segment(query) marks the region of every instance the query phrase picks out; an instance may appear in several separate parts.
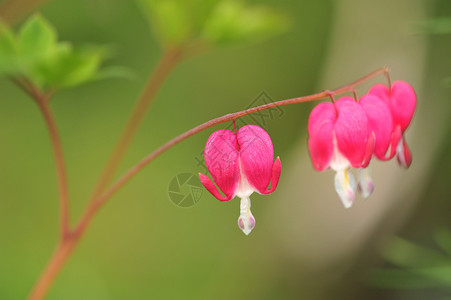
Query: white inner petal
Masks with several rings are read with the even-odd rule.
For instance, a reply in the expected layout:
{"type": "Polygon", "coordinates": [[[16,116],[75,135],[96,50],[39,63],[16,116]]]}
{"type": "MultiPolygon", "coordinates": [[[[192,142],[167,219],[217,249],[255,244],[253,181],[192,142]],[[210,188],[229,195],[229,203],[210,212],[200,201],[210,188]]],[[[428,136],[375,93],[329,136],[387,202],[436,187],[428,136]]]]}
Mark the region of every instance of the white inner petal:
{"type": "Polygon", "coordinates": [[[241,162],[241,158],[239,158],[240,177],[239,181],[238,186],[235,192],[235,195],[241,198],[248,198],[255,190],[249,183],[243,171],[242,163],[241,162]]]}
{"type": "Polygon", "coordinates": [[[334,132],[333,141],[333,155],[330,164],[330,166],[333,170],[338,171],[343,171],[347,169],[351,166],[350,162],[341,154],[339,150],[337,144],[337,140],[334,132]]]}
{"type": "Polygon", "coordinates": [[[252,231],[255,226],[255,219],[251,212],[250,207],[251,207],[251,203],[249,198],[242,198],[240,204],[240,216],[238,219],[238,225],[241,230],[247,235],[252,231]]]}
{"type": "Polygon", "coordinates": [[[368,168],[365,168],[359,169],[359,179],[358,188],[364,198],[367,198],[373,193],[374,189],[374,184],[370,175],[370,171],[368,166],[368,168]]]}
{"type": "Polygon", "coordinates": [[[355,180],[352,174],[347,171],[349,170],[342,170],[336,172],[335,179],[335,188],[345,208],[350,208],[354,202],[356,185],[355,180]]]}

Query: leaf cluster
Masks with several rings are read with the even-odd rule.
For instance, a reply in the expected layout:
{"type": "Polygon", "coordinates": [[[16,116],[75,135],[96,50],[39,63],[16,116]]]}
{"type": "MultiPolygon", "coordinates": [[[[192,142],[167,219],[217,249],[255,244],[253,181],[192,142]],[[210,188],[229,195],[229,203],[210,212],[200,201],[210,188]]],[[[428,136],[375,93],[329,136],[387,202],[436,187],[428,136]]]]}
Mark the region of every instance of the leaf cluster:
{"type": "Polygon", "coordinates": [[[109,54],[106,48],[98,47],[86,47],[79,49],[75,49],[70,43],[58,41],[55,28],[38,13],[29,18],[21,27],[16,34],[9,28],[6,25],[0,24],[0,75],[4,75],[15,78],[24,78],[43,90],[57,90],[78,85],[91,80],[97,79],[103,75],[99,72],[101,64],[109,54]]]}
{"type": "Polygon", "coordinates": [[[184,44],[194,40],[200,40],[212,45],[233,44],[264,39],[285,31],[289,26],[288,18],[283,14],[263,5],[247,5],[243,1],[233,0],[138,0],[152,28],[163,44],[176,45],[184,44]]]}

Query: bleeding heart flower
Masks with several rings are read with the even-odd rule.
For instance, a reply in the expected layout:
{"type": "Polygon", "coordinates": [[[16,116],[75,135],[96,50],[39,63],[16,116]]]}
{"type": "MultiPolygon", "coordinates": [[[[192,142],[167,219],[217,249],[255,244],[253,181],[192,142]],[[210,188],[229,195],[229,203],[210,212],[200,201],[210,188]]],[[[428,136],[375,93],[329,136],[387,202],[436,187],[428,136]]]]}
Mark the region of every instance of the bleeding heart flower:
{"type": "Polygon", "coordinates": [[[208,191],[215,197],[221,201],[228,201],[237,196],[241,198],[240,209],[240,216],[238,220],[238,224],[241,229],[247,236],[255,226],[255,219],[250,210],[250,196],[253,192],[257,192],[261,194],[268,194],[273,192],[276,188],[280,177],[281,169],[281,163],[279,157],[274,161],[274,154],[272,142],[267,132],[258,126],[254,125],[247,125],[239,129],[237,133],[225,129],[214,132],[207,141],[204,153],[206,165],[213,178],[214,182],[204,174],[199,173],[201,182],[208,191]],[[213,183],[216,182],[218,189],[213,183]],[[271,181],[271,188],[268,187],[271,181]]]}
{"type": "MultiPolygon", "coordinates": [[[[399,135],[397,140],[392,138],[393,134],[393,120],[390,109],[386,103],[378,97],[372,94],[368,94],[361,97],[359,103],[367,115],[368,121],[368,134],[374,134],[375,139],[374,154],[378,159],[385,160],[388,149],[391,146],[391,152],[389,156],[393,157],[396,148],[399,141],[399,135]]],[[[374,189],[374,185],[370,175],[369,168],[359,169],[359,178],[358,189],[366,199],[371,195],[374,189]]]]}
{"type": "Polygon", "coordinates": [[[416,97],[414,89],[407,83],[402,81],[396,81],[391,86],[390,91],[386,85],[378,84],[370,89],[369,94],[377,96],[386,103],[391,112],[393,119],[393,126],[394,126],[391,138],[391,149],[388,157],[382,157],[376,156],[380,159],[386,160],[391,159],[396,152],[399,164],[407,169],[412,162],[412,158],[410,150],[408,147],[403,134],[408,127],[413,116],[416,106],[416,97]]]}
{"type": "Polygon", "coordinates": [[[331,168],[337,172],[335,176],[335,188],[341,200],[346,208],[351,207],[355,198],[355,193],[356,185],[352,174],[348,172],[349,168],[359,168],[366,167],[369,163],[373,152],[374,144],[374,134],[369,134],[368,127],[368,120],[365,112],[361,106],[353,99],[349,97],[342,97],[334,103],[326,102],[318,104],[310,114],[308,126],[309,137],[308,144],[314,168],[319,171],[331,168]]]}

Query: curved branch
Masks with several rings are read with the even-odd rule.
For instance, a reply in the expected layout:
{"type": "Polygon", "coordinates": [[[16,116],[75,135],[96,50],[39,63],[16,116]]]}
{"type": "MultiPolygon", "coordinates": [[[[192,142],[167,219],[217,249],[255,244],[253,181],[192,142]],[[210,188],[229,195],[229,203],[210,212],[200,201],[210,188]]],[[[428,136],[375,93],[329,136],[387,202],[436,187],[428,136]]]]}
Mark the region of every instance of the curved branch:
{"type": "Polygon", "coordinates": [[[53,150],[56,167],[56,171],[58,183],[60,208],[60,222],[61,240],[66,239],[69,233],[69,202],[68,183],[61,141],[54,116],[49,104],[51,100],[49,96],[33,87],[31,84],[28,84],[28,90],[37,104],[43,116],[48,129],[53,150]]]}

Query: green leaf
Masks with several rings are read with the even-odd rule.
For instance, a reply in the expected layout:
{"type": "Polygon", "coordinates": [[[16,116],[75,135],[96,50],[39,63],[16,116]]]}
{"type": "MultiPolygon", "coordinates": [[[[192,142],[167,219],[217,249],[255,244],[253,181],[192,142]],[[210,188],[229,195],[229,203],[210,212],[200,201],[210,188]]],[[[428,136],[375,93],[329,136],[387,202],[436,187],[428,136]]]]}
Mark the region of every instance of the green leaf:
{"type": "MultiPolygon", "coordinates": [[[[450,262],[451,260],[451,231],[447,228],[443,227],[438,229],[434,232],[434,238],[439,247],[450,256],[450,262]]],[[[449,77],[450,79],[450,84],[451,82],[451,77],[449,77]]]]}
{"type": "Polygon", "coordinates": [[[9,74],[18,72],[19,66],[17,55],[17,44],[13,33],[9,29],[6,25],[0,24],[0,74],[9,74]]]}
{"type": "Polygon", "coordinates": [[[435,18],[427,20],[421,23],[417,26],[419,33],[428,34],[438,34],[436,35],[445,34],[451,34],[451,17],[443,17],[439,18],[435,18]]]}
{"type": "Polygon", "coordinates": [[[414,244],[410,242],[400,238],[393,238],[393,239],[383,252],[382,254],[387,261],[397,266],[402,267],[426,267],[439,266],[450,262],[449,258],[436,251],[421,247],[414,244]]]}
{"type": "Polygon", "coordinates": [[[91,80],[95,79],[101,63],[106,55],[107,52],[100,48],[93,48],[74,51],[70,45],[62,43],[58,45],[51,58],[44,61],[39,64],[34,71],[34,78],[36,78],[39,85],[45,88],[59,89],[67,87],[72,87],[91,80]]]}
{"type": "Polygon", "coordinates": [[[230,0],[220,2],[215,8],[210,17],[206,22],[202,34],[205,39],[211,42],[221,44],[226,44],[263,39],[282,32],[286,30],[289,26],[288,19],[283,15],[263,6],[245,6],[242,2],[230,0]]]}
{"type": "Polygon", "coordinates": [[[414,272],[438,283],[438,285],[443,286],[451,287],[451,264],[447,264],[449,265],[438,266],[440,267],[428,268],[420,268],[416,270],[413,270],[414,272]]]}
{"type": "Polygon", "coordinates": [[[55,91],[63,88],[75,86],[85,82],[110,77],[128,76],[124,70],[115,69],[99,71],[102,62],[111,55],[109,48],[103,47],[94,47],[74,50],[71,44],[63,42],[57,42],[57,35],[55,30],[41,15],[34,15],[28,19],[21,28],[16,36],[5,26],[0,23],[0,74],[5,74],[13,77],[19,75],[24,77],[41,89],[55,91]]]}
{"type": "Polygon", "coordinates": [[[104,68],[98,72],[97,73],[93,78],[93,80],[108,79],[113,79],[120,78],[124,79],[133,80],[137,78],[135,73],[129,68],[120,66],[110,66],[112,67],[108,67],[104,68]]]}
{"type": "Polygon", "coordinates": [[[180,44],[188,40],[192,33],[192,29],[193,23],[185,2],[174,0],[167,0],[163,1],[157,0],[140,0],[139,2],[143,11],[162,42],[168,44],[180,44]]]}
{"type": "Polygon", "coordinates": [[[392,289],[415,289],[426,288],[439,287],[443,285],[434,279],[423,276],[417,273],[413,272],[409,270],[391,269],[376,269],[372,271],[371,281],[373,285],[381,288],[392,289]]]}
{"type": "Polygon", "coordinates": [[[19,35],[19,43],[20,53],[24,58],[37,59],[50,55],[55,45],[56,41],[56,31],[44,18],[39,15],[34,15],[24,24],[20,30],[19,35]]]}

